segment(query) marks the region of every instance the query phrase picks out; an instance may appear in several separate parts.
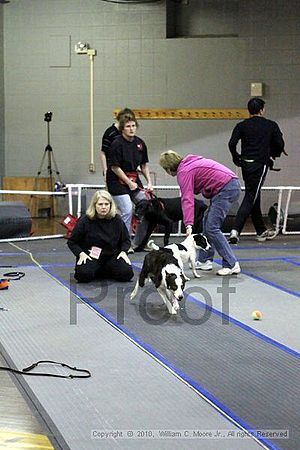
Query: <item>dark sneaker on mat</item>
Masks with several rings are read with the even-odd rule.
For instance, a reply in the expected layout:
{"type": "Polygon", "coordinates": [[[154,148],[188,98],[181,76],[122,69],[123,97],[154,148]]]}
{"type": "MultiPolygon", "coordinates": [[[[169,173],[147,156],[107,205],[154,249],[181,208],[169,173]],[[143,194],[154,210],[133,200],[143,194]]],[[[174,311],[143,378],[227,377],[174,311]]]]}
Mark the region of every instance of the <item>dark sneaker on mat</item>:
{"type": "Polygon", "coordinates": [[[228,242],[231,244],[237,244],[239,241],[239,234],[237,230],[233,229],[230,234],[229,239],[228,237],[228,242]]]}

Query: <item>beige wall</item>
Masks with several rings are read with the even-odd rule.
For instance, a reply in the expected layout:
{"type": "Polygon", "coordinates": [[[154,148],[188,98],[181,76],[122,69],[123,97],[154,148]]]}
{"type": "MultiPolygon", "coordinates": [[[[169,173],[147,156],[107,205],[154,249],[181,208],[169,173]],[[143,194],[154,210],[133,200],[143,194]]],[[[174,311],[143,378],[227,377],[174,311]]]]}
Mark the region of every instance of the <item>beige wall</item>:
{"type": "MultiPolygon", "coordinates": [[[[268,176],[268,184],[299,184],[297,156],[299,149],[299,92],[300,2],[292,0],[287,1],[240,0],[238,21],[235,8],[229,25],[238,29],[238,37],[211,37],[166,39],[166,6],[164,1],[140,5],[119,5],[96,0],[15,0],[3,6],[4,20],[5,132],[5,171],[7,176],[33,176],[38,169],[47,142],[46,125],[43,119],[46,111],[54,111],[51,126],[51,145],[64,182],[83,182],[95,184],[102,181],[98,157],[98,149],[103,131],[112,123],[112,109],[126,106],[134,108],[206,108],[245,107],[250,94],[250,81],[264,81],[266,88],[265,98],[269,117],[277,121],[283,130],[290,156],[281,162],[282,172],[268,176]],[[90,63],[87,55],[75,55],[74,46],[78,41],[85,41],[98,51],[94,61],[95,140],[96,174],[89,174],[90,142],[89,102],[90,98],[90,63]]],[[[235,121],[148,121],[140,121],[139,135],[147,142],[152,167],[158,174],[158,182],[174,184],[174,179],[164,177],[157,164],[159,153],[166,148],[174,148],[184,153],[193,152],[205,155],[233,167],[226,145],[235,121]]],[[[212,14],[210,23],[208,14],[205,22],[208,30],[214,28],[217,14],[212,14]]],[[[197,28],[196,2],[190,2],[193,9],[193,33],[197,28]]]]}

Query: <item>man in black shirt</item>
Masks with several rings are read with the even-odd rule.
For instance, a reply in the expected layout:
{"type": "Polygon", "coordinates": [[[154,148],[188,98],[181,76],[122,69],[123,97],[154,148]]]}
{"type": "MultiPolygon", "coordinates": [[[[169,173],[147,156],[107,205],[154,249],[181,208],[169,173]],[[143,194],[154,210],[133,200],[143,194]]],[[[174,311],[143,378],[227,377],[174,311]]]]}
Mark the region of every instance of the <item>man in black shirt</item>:
{"type": "Polygon", "coordinates": [[[269,167],[272,168],[274,163],[274,159],[284,153],[284,141],[279,127],[276,122],[263,118],[265,102],[260,98],[251,98],[248,103],[249,118],[237,124],[232,133],[229,143],[229,148],[235,165],[242,168],[242,175],[245,186],[245,194],[236,216],[234,229],[230,232],[229,242],[233,244],[238,243],[240,234],[247,219],[250,215],[257,234],[257,241],[263,241],[269,239],[273,239],[276,235],[275,231],[267,229],[263,220],[261,209],[261,190],[269,167]],[[239,154],[236,149],[239,141],[241,141],[241,153],[239,154]]]}
{"type": "Polygon", "coordinates": [[[107,155],[110,148],[115,138],[121,134],[119,130],[119,120],[125,115],[128,119],[135,120],[135,115],[132,110],[128,108],[123,108],[125,109],[120,110],[116,117],[116,122],[106,129],[102,137],[102,140],[100,152],[100,160],[102,168],[102,173],[104,177],[106,176],[107,166],[107,155]]]}
{"type": "MultiPolygon", "coordinates": [[[[115,138],[108,153],[107,158],[108,169],[106,175],[107,188],[116,203],[122,218],[130,234],[131,234],[132,211],[132,203],[136,204],[139,201],[146,198],[146,194],[139,176],[139,168],[147,182],[147,190],[152,192],[153,188],[148,163],[148,156],[147,147],[144,141],[136,135],[137,122],[136,119],[131,119],[124,115],[120,120],[119,124],[119,128],[121,135],[115,138]]],[[[145,218],[143,221],[137,225],[134,239],[131,251],[138,247],[143,240],[147,231],[148,224],[145,218]]]]}

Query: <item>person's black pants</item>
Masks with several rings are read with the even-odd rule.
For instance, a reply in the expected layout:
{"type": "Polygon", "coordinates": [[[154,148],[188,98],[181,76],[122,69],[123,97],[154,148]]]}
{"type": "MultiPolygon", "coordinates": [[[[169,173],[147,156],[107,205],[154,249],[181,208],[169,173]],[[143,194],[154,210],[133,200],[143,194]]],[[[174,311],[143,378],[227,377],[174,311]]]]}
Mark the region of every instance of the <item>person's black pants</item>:
{"type": "Polygon", "coordinates": [[[75,273],[74,278],[79,282],[88,282],[97,279],[112,279],[117,281],[126,282],[132,279],[134,274],[131,266],[125,262],[123,258],[117,259],[117,255],[109,257],[105,256],[98,259],[87,260],[85,264],[77,265],[76,263],[75,269],[75,273]]]}
{"type": "Polygon", "coordinates": [[[245,191],[244,198],[237,212],[235,220],[235,229],[240,233],[244,226],[247,219],[250,215],[256,232],[260,236],[266,229],[261,210],[261,190],[267,174],[268,169],[267,165],[262,165],[264,164],[254,162],[250,163],[243,161],[242,170],[242,175],[245,186],[245,191]]]}

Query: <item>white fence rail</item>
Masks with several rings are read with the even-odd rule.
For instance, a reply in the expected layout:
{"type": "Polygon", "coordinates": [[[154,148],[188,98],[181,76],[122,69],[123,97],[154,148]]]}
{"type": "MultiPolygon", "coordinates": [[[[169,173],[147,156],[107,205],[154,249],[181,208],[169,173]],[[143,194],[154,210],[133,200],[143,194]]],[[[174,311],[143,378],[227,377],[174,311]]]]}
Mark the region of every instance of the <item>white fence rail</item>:
{"type": "MultiPolygon", "coordinates": [[[[280,229],[283,234],[300,234],[300,225],[299,230],[293,231],[288,231],[287,228],[288,214],[291,201],[292,193],[296,191],[300,191],[300,187],[296,186],[264,186],[261,191],[273,191],[277,192],[277,215],[275,228],[278,233],[280,229]],[[282,216],[281,211],[283,211],[284,217],[283,223],[281,223],[282,216]]],[[[105,189],[105,185],[74,184],[67,184],[69,203],[69,214],[76,214],[78,218],[81,213],[81,207],[82,191],[86,189],[105,189]],[[73,199],[74,193],[77,197],[77,210],[73,212],[73,199]]],[[[156,185],[153,190],[168,191],[176,191],[180,196],[180,190],[178,186],[156,185]]],[[[179,223],[178,232],[176,235],[180,235],[180,225],[179,223]]],[[[248,235],[253,233],[244,233],[248,235]]],[[[241,190],[245,190],[243,186],[241,190]]],[[[300,216],[300,209],[299,214],[300,216]]]]}
{"type": "MultiPolygon", "coordinates": [[[[69,214],[76,215],[78,218],[81,214],[82,206],[82,200],[85,190],[92,189],[104,189],[105,185],[101,184],[97,185],[87,184],[66,184],[66,191],[60,192],[42,191],[0,190],[0,194],[16,194],[35,196],[33,195],[63,196],[67,196],[68,200],[68,208],[69,214]]],[[[287,230],[289,214],[293,194],[300,192],[300,186],[264,186],[261,191],[275,191],[277,198],[277,214],[275,227],[277,231],[281,230],[282,234],[289,235],[300,234],[300,206],[299,209],[299,230],[295,230],[291,231],[287,230]],[[283,213],[283,221],[282,218],[282,211],[283,213]]],[[[164,185],[158,185],[154,186],[154,191],[171,191],[177,195],[180,196],[180,191],[178,186],[164,185]]],[[[4,239],[0,239],[0,242],[19,240],[40,239],[62,237],[63,233],[58,235],[44,236],[38,236],[22,238],[4,239]]],[[[173,234],[173,236],[181,236],[181,223],[179,223],[177,233],[173,234]]],[[[248,235],[253,233],[244,233],[248,235]]]]}

